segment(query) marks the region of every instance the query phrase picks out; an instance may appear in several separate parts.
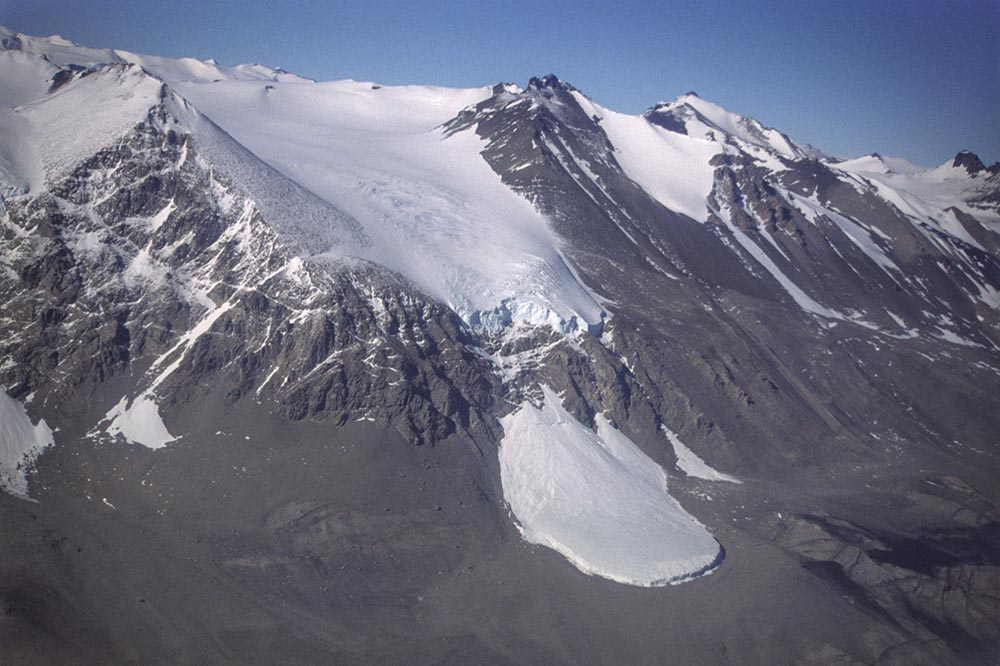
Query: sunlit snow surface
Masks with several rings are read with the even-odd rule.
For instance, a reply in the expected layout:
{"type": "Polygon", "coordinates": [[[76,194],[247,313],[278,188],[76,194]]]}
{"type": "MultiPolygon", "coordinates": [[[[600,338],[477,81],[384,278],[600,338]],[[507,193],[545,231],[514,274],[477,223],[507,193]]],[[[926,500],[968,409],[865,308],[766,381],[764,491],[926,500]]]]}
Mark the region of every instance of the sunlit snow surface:
{"type": "Polygon", "coordinates": [[[615,158],[629,178],[641,186],[648,194],[668,208],[686,215],[698,221],[705,221],[708,217],[707,198],[712,189],[714,169],[710,164],[711,158],[723,151],[723,146],[717,141],[672,132],[651,123],[642,116],[623,114],[601,107],[579,92],[573,92],[575,99],[589,116],[600,118],[600,125],[615,148],[615,158]]]}
{"type": "Polygon", "coordinates": [[[42,451],[53,443],[53,434],[43,419],[37,424],[33,424],[22,403],[9,396],[4,388],[0,386],[0,489],[21,497],[28,497],[28,485],[26,475],[26,469],[42,451]]]}
{"type": "MultiPolygon", "coordinates": [[[[1000,229],[1000,217],[992,208],[969,205],[964,199],[986,183],[990,176],[989,172],[982,172],[972,177],[964,167],[956,166],[949,160],[934,168],[924,169],[900,159],[870,155],[865,157],[829,164],[832,168],[861,177],[873,186],[880,197],[889,202],[909,218],[922,222],[931,228],[951,235],[970,245],[983,249],[956,218],[952,210],[957,209],[975,218],[988,228],[1000,229]]],[[[931,242],[941,247],[934,234],[924,232],[931,242]]]]}
{"type": "Polygon", "coordinates": [[[541,410],[526,402],[518,411],[501,419],[505,432],[499,453],[503,493],[527,541],[557,550],[583,572],[636,586],[656,586],[676,583],[705,574],[721,561],[721,548],[705,527],[668,494],[665,471],[599,414],[596,433],[581,425],[562,406],[559,396],[546,387],[541,410]]]}
{"type": "Polygon", "coordinates": [[[745,146],[756,146],[788,158],[794,158],[803,154],[803,149],[777,130],[763,126],[759,121],[727,110],[692,93],[688,93],[678,97],[671,103],[660,108],[674,110],[683,121],[688,135],[695,137],[717,136],[719,132],[739,140],[745,146]]]}
{"type": "Polygon", "coordinates": [[[399,272],[436,299],[445,302],[471,324],[499,328],[513,322],[546,323],[565,331],[600,323],[602,307],[565,264],[547,221],[528,201],[508,188],[480,155],[486,144],[471,129],[445,138],[440,126],[467,106],[490,96],[489,88],[451,89],[421,86],[382,87],[355,81],[326,82],[278,81],[266,85],[258,81],[226,80],[212,83],[176,81],[172,84],[182,95],[263,160],[358,221],[368,242],[351,248],[336,248],[332,258],[347,252],[399,272]]]}

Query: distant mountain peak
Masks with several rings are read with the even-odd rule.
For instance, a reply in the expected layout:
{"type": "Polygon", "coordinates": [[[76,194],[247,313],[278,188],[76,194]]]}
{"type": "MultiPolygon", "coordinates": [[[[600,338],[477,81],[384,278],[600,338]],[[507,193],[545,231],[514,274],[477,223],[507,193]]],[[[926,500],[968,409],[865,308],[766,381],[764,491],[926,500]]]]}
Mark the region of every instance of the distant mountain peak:
{"type": "Polygon", "coordinates": [[[554,74],[551,73],[541,77],[532,77],[529,81],[528,86],[528,90],[534,90],[538,91],[545,90],[556,90],[566,92],[572,92],[577,89],[570,84],[562,80],[554,74]]]}
{"type": "Polygon", "coordinates": [[[952,166],[956,168],[964,167],[970,175],[976,175],[987,168],[976,154],[968,150],[962,150],[957,153],[952,162],[952,166]]]}
{"type": "Polygon", "coordinates": [[[796,159],[805,157],[820,158],[825,154],[811,146],[798,144],[779,131],[766,126],[754,118],[736,113],[703,98],[693,91],[689,91],[668,102],[660,101],[643,115],[651,123],[673,132],[699,137],[742,141],[776,153],[786,158],[796,159]]]}

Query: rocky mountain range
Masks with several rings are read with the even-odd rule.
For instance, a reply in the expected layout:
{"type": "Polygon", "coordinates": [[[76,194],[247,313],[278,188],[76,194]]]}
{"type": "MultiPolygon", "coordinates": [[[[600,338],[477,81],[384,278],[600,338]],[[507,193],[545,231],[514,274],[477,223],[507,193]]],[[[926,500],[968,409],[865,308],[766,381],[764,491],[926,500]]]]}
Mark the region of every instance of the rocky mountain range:
{"type": "Polygon", "coordinates": [[[837,158],[689,93],[635,116],[608,110],[554,75],[474,89],[312,81],[268,67],[147,56],[2,30],[0,57],[0,608],[0,651],[11,664],[101,663],[856,664],[987,664],[1000,652],[1000,171],[967,151],[930,170],[883,155],[837,158]]]}

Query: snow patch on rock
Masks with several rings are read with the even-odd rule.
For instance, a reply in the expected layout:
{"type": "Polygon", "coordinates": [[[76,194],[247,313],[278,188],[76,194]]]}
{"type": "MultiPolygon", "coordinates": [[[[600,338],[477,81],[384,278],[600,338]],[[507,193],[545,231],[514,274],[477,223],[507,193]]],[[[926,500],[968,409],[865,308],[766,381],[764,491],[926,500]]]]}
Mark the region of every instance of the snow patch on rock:
{"type": "Polygon", "coordinates": [[[120,434],[130,441],[154,449],[161,448],[170,442],[176,439],[167,429],[159,413],[158,406],[150,397],[143,395],[133,401],[131,405],[127,405],[127,398],[123,397],[120,402],[106,414],[106,418],[112,420],[106,431],[111,435],[120,434]]]}
{"type": "Polygon", "coordinates": [[[710,481],[720,481],[741,484],[740,480],[730,475],[718,471],[710,466],[680,440],[678,436],[665,425],[661,425],[662,430],[672,444],[677,460],[677,465],[687,476],[710,481]]]}

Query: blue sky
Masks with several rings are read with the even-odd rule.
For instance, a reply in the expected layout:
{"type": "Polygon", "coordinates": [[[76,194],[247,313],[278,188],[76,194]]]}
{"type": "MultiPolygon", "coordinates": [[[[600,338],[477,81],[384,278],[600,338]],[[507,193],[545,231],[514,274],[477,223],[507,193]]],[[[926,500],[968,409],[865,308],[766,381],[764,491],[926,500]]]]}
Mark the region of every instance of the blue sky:
{"type": "Polygon", "coordinates": [[[990,162],[1000,159],[1000,0],[772,0],[765,2],[681,1],[525,2],[363,1],[289,2],[97,0],[0,0],[0,24],[30,34],[61,34],[80,43],[169,56],[214,57],[225,65],[257,61],[318,79],[352,78],[382,82],[475,86],[506,80],[524,84],[530,76],[554,72],[606,107],[634,113],[689,90],[837,155],[852,156],[872,152],[902,156],[924,165],[938,164],[966,147],[990,162]]]}

